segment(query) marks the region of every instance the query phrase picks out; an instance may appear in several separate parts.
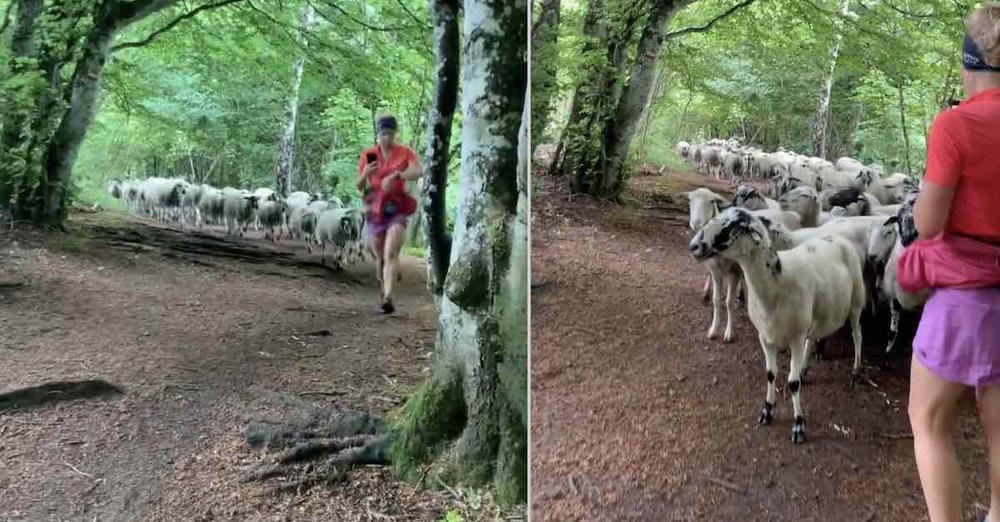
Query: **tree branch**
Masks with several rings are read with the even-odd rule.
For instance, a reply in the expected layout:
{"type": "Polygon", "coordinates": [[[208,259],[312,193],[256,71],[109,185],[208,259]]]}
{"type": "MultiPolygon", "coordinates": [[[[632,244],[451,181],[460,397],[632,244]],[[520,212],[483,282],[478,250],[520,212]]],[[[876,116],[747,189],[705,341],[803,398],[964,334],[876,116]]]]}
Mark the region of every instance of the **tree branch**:
{"type": "Polygon", "coordinates": [[[139,21],[148,16],[156,12],[172,5],[178,2],[178,0],[134,0],[130,2],[117,2],[112,6],[111,21],[116,29],[120,29],[139,21]]]}
{"type": "MultiPolygon", "coordinates": [[[[323,4],[327,5],[337,11],[352,22],[370,30],[381,32],[396,32],[411,28],[409,27],[397,27],[375,26],[358,19],[353,16],[344,9],[335,3],[329,0],[323,0],[323,4]]],[[[328,21],[333,22],[329,17],[323,14],[321,10],[313,6],[317,13],[322,17],[328,21]]]]}
{"type": "Polygon", "coordinates": [[[396,0],[397,3],[407,15],[411,18],[420,26],[428,30],[432,28],[431,26],[423,22],[420,18],[416,16],[410,8],[401,0],[396,0]]]}
{"type": "Polygon", "coordinates": [[[682,36],[686,34],[707,32],[713,26],[721,20],[746,7],[754,3],[757,0],[744,0],[714,18],[704,25],[697,27],[691,27],[667,33],[664,37],[664,39],[672,39],[682,36]]]}
{"type": "Polygon", "coordinates": [[[243,0],[223,0],[212,4],[205,4],[186,13],[181,15],[159,29],[153,32],[146,38],[140,41],[122,43],[112,47],[111,51],[114,52],[127,48],[135,48],[144,46],[150,43],[160,35],[172,29],[183,21],[193,17],[203,11],[216,8],[221,7],[238,2],[243,0]]]}
{"type": "Polygon", "coordinates": [[[2,35],[9,25],[10,21],[10,16],[14,6],[17,0],[11,0],[6,9],[4,13],[3,20],[0,24],[0,35],[2,35]]]}

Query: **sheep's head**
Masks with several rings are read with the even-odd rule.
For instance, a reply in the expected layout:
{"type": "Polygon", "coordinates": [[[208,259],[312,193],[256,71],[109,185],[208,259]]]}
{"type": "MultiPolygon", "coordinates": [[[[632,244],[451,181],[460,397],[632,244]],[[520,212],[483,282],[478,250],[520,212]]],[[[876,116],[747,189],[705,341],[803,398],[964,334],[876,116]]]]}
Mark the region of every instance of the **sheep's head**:
{"type": "Polygon", "coordinates": [[[243,198],[247,203],[247,209],[251,210],[255,210],[259,208],[260,199],[258,196],[250,194],[252,195],[244,195],[243,198]]]}
{"type": "Polygon", "coordinates": [[[727,209],[712,219],[701,228],[689,244],[689,248],[695,259],[701,261],[715,256],[739,257],[749,253],[760,245],[770,247],[771,243],[769,230],[760,219],[744,209],[735,207],[727,209]]]}
{"type": "MultiPolygon", "coordinates": [[[[819,206],[818,195],[815,190],[807,186],[797,186],[794,188],[784,191],[778,200],[782,210],[789,211],[794,211],[802,215],[819,206]]],[[[790,179],[798,181],[796,177],[790,179]]]]}
{"type": "Polygon", "coordinates": [[[859,185],[864,189],[866,189],[872,185],[878,177],[874,170],[867,168],[863,168],[856,176],[856,180],[859,185]]]}
{"type": "Polygon", "coordinates": [[[689,225],[692,231],[697,231],[707,222],[715,216],[720,213],[726,203],[724,198],[708,189],[704,188],[701,188],[681,194],[688,197],[689,203],[689,225]]]}
{"type": "Polygon", "coordinates": [[[896,242],[899,237],[898,220],[898,216],[892,216],[883,223],[871,225],[867,248],[867,257],[870,263],[880,271],[889,257],[896,242]]]}
{"type": "Polygon", "coordinates": [[[914,206],[919,192],[912,192],[907,194],[897,215],[899,233],[901,242],[904,247],[908,246],[917,239],[918,234],[913,213],[914,206]]]}
{"type": "Polygon", "coordinates": [[[767,204],[764,198],[756,188],[750,185],[740,185],[732,201],[732,206],[745,208],[751,210],[761,210],[767,208],[767,204]]]}

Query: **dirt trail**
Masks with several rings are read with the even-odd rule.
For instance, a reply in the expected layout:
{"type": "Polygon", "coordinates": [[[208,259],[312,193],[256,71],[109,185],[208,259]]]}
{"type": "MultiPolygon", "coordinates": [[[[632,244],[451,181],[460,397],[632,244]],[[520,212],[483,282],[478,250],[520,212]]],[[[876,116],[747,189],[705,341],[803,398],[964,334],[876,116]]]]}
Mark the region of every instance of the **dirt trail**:
{"type": "MultiPolygon", "coordinates": [[[[737,316],[736,342],[728,345],[703,338],[712,314],[700,299],[706,271],[687,254],[686,200],[676,194],[699,185],[723,186],[696,175],[670,173],[664,176],[638,176],[631,180],[625,207],[567,196],[563,184],[543,177],[535,186],[532,232],[532,412],[532,521],[615,520],[689,521],[696,520],[926,521],[912,450],[906,407],[905,361],[892,372],[869,368],[873,385],[851,386],[849,348],[831,342],[827,360],[814,364],[801,393],[808,429],[808,443],[797,447],[790,442],[791,400],[780,386],[774,424],[766,428],[756,425],[765,390],[763,355],[743,306],[737,316]]],[[[973,502],[988,503],[985,446],[971,400],[965,400],[955,436],[965,479],[966,521],[983,513],[973,502]]],[[[880,343],[870,338],[865,363],[876,364],[880,343]]],[[[787,381],[788,355],[779,355],[779,384],[787,381]]]]}
{"type": "Polygon", "coordinates": [[[455,505],[449,494],[422,490],[394,480],[386,469],[371,467],[353,471],[346,483],[301,493],[267,494],[263,485],[237,483],[241,469],[260,457],[241,440],[247,421],[258,419],[287,420],[304,416],[317,407],[358,410],[382,416],[398,406],[427,370],[434,340],[434,304],[424,288],[425,267],[420,260],[404,257],[395,317],[375,316],[378,289],[368,262],[333,272],[295,243],[270,244],[259,239],[230,240],[217,233],[182,233],[151,222],[102,213],[74,216],[70,235],[3,229],[0,237],[0,392],[51,381],[102,379],[122,388],[124,393],[0,413],[0,521],[389,520],[436,520],[455,505]]]}

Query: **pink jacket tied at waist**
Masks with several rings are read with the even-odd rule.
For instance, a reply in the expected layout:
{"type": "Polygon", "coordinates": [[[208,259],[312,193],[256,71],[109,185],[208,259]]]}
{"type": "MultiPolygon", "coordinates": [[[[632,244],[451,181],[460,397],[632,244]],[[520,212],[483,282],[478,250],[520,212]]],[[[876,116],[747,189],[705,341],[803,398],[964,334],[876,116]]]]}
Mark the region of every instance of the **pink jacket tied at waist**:
{"type": "Polygon", "coordinates": [[[1000,247],[969,238],[947,234],[942,234],[930,239],[917,240],[906,248],[899,259],[897,267],[897,277],[900,288],[907,293],[915,293],[925,289],[940,288],[968,288],[987,287],[1000,284],[1000,247]]]}

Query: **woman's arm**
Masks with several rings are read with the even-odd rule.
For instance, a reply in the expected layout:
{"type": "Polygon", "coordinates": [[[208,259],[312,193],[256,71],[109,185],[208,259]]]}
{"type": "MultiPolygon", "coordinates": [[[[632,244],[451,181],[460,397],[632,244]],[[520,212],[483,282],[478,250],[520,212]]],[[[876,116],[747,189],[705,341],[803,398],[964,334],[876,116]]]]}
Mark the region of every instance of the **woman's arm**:
{"type": "Polygon", "coordinates": [[[357,189],[363,192],[366,189],[369,182],[370,175],[377,169],[377,164],[373,163],[370,163],[360,172],[356,182],[357,189]]]}
{"type": "Polygon", "coordinates": [[[422,165],[421,165],[419,157],[414,156],[413,161],[409,162],[408,167],[399,175],[401,179],[408,181],[417,179],[421,177],[423,173],[422,165]]]}
{"type": "Polygon", "coordinates": [[[955,188],[934,183],[925,179],[920,193],[914,207],[914,220],[920,239],[930,239],[943,232],[948,221],[955,192],[955,188]]]}

